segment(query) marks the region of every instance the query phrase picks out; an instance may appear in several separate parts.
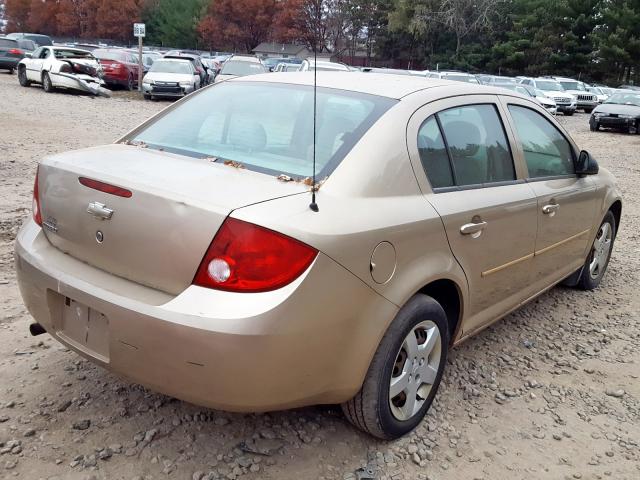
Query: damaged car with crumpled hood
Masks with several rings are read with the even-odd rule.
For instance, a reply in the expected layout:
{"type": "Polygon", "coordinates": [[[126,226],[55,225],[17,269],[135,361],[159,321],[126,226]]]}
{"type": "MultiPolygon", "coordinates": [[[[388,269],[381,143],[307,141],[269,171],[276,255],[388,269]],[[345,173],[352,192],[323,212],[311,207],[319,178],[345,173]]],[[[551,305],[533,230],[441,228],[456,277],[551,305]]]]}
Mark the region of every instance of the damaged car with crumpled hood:
{"type": "Polygon", "coordinates": [[[110,91],[104,87],[102,67],[92,53],[85,50],[61,46],[44,46],[35,50],[30,58],[25,58],[18,63],[18,78],[21,86],[28,87],[35,83],[42,85],[45,92],[50,93],[59,88],[77,90],[95,95],[110,96],[110,91]]]}

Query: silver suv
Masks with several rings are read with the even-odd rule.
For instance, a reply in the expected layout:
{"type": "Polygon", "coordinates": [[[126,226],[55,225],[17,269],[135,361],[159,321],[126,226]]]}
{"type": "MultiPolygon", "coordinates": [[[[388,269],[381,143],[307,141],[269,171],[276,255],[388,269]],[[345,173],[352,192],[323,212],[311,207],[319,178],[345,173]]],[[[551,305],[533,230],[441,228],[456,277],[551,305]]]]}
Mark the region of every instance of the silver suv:
{"type": "Polygon", "coordinates": [[[522,78],[520,81],[521,84],[530,86],[541,91],[549,98],[554,100],[557,106],[557,112],[561,112],[565,115],[570,116],[574,114],[577,108],[577,101],[575,96],[565,91],[564,87],[557,80],[550,78],[544,77],[542,78],[522,78]]]}
{"type": "Polygon", "coordinates": [[[595,107],[599,104],[597,95],[589,91],[587,85],[582,82],[570,78],[560,77],[551,77],[555,80],[560,83],[565,90],[566,91],[576,97],[577,103],[577,108],[583,110],[587,113],[591,113],[595,107]]]}

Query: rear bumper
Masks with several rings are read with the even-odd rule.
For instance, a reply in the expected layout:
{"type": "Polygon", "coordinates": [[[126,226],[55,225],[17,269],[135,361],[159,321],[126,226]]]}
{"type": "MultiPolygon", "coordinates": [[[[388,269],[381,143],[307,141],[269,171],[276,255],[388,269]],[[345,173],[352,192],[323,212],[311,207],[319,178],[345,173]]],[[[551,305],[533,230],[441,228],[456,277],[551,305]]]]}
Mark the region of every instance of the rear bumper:
{"type": "Polygon", "coordinates": [[[5,69],[9,70],[16,69],[19,62],[22,58],[10,58],[2,57],[4,58],[0,58],[0,69],[5,69]]]}
{"type": "Polygon", "coordinates": [[[196,404],[233,411],[264,411],[322,403],[339,403],[352,397],[359,389],[373,354],[397,307],[373,291],[353,275],[321,253],[309,269],[293,283],[277,291],[255,294],[235,294],[192,286],[174,297],[109,274],[64,254],[51,245],[40,228],[30,220],[20,231],[15,243],[15,259],[19,286],[26,306],[34,318],[55,338],[90,360],[152,389],[196,404]],[[106,316],[106,330],[98,332],[106,348],[99,354],[81,344],[69,340],[64,331],[61,309],[70,299],[106,316]]]}

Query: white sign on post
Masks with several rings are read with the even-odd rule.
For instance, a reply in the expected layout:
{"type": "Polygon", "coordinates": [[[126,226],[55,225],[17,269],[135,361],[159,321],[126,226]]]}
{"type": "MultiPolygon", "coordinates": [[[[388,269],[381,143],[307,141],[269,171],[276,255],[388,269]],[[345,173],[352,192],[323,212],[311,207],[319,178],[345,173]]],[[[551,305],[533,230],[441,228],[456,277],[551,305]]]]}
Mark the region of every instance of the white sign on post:
{"type": "Polygon", "coordinates": [[[137,37],[145,37],[146,31],[146,25],[143,23],[134,23],[134,36],[137,37]]]}

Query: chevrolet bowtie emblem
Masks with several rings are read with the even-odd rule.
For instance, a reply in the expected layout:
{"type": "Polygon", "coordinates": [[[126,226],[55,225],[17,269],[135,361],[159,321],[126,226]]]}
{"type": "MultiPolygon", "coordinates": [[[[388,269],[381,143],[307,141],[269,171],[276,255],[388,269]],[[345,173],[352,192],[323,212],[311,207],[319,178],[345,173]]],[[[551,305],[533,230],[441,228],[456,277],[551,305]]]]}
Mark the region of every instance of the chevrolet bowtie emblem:
{"type": "Polygon", "coordinates": [[[87,212],[93,216],[99,219],[104,220],[110,220],[114,212],[113,210],[107,207],[103,204],[98,202],[90,202],[87,208],[87,212]]]}

